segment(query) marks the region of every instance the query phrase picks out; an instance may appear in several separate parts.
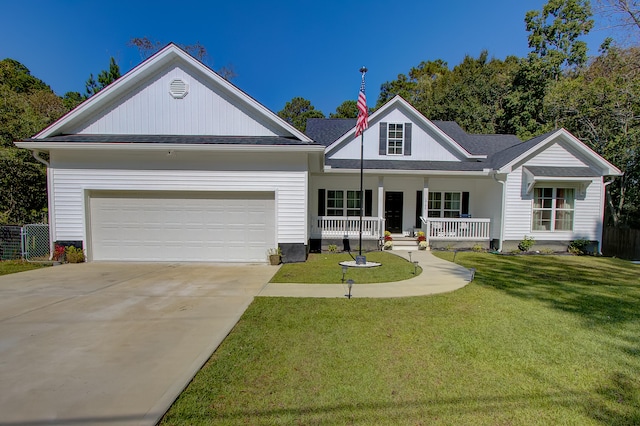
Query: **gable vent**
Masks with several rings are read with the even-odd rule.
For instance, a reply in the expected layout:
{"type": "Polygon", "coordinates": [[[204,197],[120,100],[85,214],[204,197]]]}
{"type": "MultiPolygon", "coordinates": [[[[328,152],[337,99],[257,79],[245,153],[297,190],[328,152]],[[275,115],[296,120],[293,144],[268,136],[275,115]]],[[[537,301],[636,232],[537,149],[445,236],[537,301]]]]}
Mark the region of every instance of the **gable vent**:
{"type": "Polygon", "coordinates": [[[188,84],[180,79],[175,79],[170,82],[169,88],[169,92],[173,98],[177,99],[181,99],[185,97],[188,93],[188,84]]]}

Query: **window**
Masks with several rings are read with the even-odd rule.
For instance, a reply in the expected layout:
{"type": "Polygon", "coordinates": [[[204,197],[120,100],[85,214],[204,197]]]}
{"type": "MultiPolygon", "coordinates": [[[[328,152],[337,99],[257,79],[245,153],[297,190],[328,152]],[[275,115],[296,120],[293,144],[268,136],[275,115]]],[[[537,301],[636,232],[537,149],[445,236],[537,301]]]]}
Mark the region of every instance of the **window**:
{"type": "Polygon", "coordinates": [[[326,214],[328,216],[360,216],[360,191],[349,190],[345,191],[341,190],[327,190],[327,198],[326,205],[327,209],[326,214]]]}
{"type": "Polygon", "coordinates": [[[462,193],[458,192],[429,192],[428,207],[428,217],[456,218],[461,216],[462,209],[462,193]]]}
{"type": "Polygon", "coordinates": [[[572,188],[534,188],[533,215],[533,222],[532,229],[535,231],[569,231],[573,229],[573,224],[575,201],[575,190],[572,188]]]}
{"type": "Polygon", "coordinates": [[[343,191],[329,190],[327,192],[327,209],[326,216],[343,216],[344,199],[344,195],[343,191]]]}
{"type": "Polygon", "coordinates": [[[387,155],[403,155],[403,124],[388,123],[388,136],[387,155]]]}

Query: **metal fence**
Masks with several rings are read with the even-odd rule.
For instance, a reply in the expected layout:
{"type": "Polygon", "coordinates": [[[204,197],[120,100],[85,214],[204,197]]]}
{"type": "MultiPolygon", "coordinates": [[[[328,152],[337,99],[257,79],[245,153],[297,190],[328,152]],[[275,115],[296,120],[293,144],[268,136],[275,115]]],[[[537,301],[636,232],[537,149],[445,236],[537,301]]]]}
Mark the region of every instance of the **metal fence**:
{"type": "Polygon", "coordinates": [[[5,260],[24,259],[28,261],[47,261],[50,257],[50,249],[49,226],[45,224],[29,224],[22,226],[0,226],[0,260],[5,260]]]}

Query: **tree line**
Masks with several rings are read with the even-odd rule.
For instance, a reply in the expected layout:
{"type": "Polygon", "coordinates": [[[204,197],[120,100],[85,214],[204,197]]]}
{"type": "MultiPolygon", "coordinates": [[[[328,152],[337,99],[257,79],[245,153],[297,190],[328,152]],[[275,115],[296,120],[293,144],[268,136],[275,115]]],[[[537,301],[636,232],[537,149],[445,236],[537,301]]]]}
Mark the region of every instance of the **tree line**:
{"type": "MultiPolygon", "coordinates": [[[[401,95],[429,119],[456,121],[469,133],[509,133],[526,140],[554,129],[564,127],[625,173],[608,186],[607,221],[613,225],[640,228],[640,192],[638,185],[640,168],[640,0],[599,0],[592,5],[589,0],[549,0],[541,10],[529,11],[524,18],[530,50],[526,57],[509,56],[503,60],[491,57],[488,51],[481,52],[477,57],[467,56],[459,64],[452,67],[440,59],[425,60],[381,86],[373,111],[396,95],[401,95]],[[587,44],[582,40],[595,26],[594,16],[609,25],[612,35],[601,45],[597,55],[587,58],[587,44]]],[[[32,158],[28,151],[15,148],[12,142],[32,136],[119,77],[120,71],[115,59],[111,57],[109,67],[86,80],[84,93],[70,92],[61,97],[57,96],[45,82],[31,75],[25,66],[10,58],[0,62],[0,224],[16,224],[46,220],[46,173],[43,165],[32,158]]],[[[296,96],[277,114],[303,132],[308,118],[326,117],[309,100],[296,96]]],[[[129,45],[137,48],[143,60],[164,45],[147,38],[131,39],[129,45]]],[[[340,104],[329,118],[354,118],[358,115],[354,98],[340,104]]],[[[208,56],[205,47],[196,43],[182,47],[195,57],[206,62],[208,56]]],[[[236,75],[231,67],[223,67],[217,71],[230,80],[236,75]]]]}

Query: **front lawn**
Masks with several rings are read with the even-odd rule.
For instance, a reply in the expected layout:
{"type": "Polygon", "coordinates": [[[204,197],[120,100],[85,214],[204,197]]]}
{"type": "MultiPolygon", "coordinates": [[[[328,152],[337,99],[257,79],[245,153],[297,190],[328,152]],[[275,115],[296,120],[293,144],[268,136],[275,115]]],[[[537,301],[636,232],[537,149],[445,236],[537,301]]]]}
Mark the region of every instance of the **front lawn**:
{"type": "Polygon", "coordinates": [[[50,264],[42,263],[31,263],[21,260],[9,260],[5,261],[0,261],[0,275],[3,275],[20,272],[36,269],[46,266],[50,266],[50,264]]]}
{"type": "MultiPolygon", "coordinates": [[[[310,253],[307,262],[284,264],[269,282],[276,283],[309,283],[330,284],[341,283],[342,277],[342,268],[339,263],[345,261],[353,261],[352,257],[347,253],[310,253]]],[[[396,255],[381,251],[365,253],[367,262],[374,262],[381,263],[381,266],[372,268],[349,268],[344,279],[353,279],[355,283],[362,284],[400,281],[412,278],[421,273],[421,268],[415,269],[414,265],[407,260],[396,255]]]]}
{"type": "Polygon", "coordinates": [[[228,337],[168,412],[161,424],[170,425],[216,424],[225,425],[319,424],[398,425],[520,425],[543,424],[594,425],[640,425],[640,266],[614,259],[562,256],[501,256],[468,252],[457,254],[456,262],[477,269],[474,282],[456,292],[433,296],[396,299],[331,299],[257,298],[228,337]]]}

